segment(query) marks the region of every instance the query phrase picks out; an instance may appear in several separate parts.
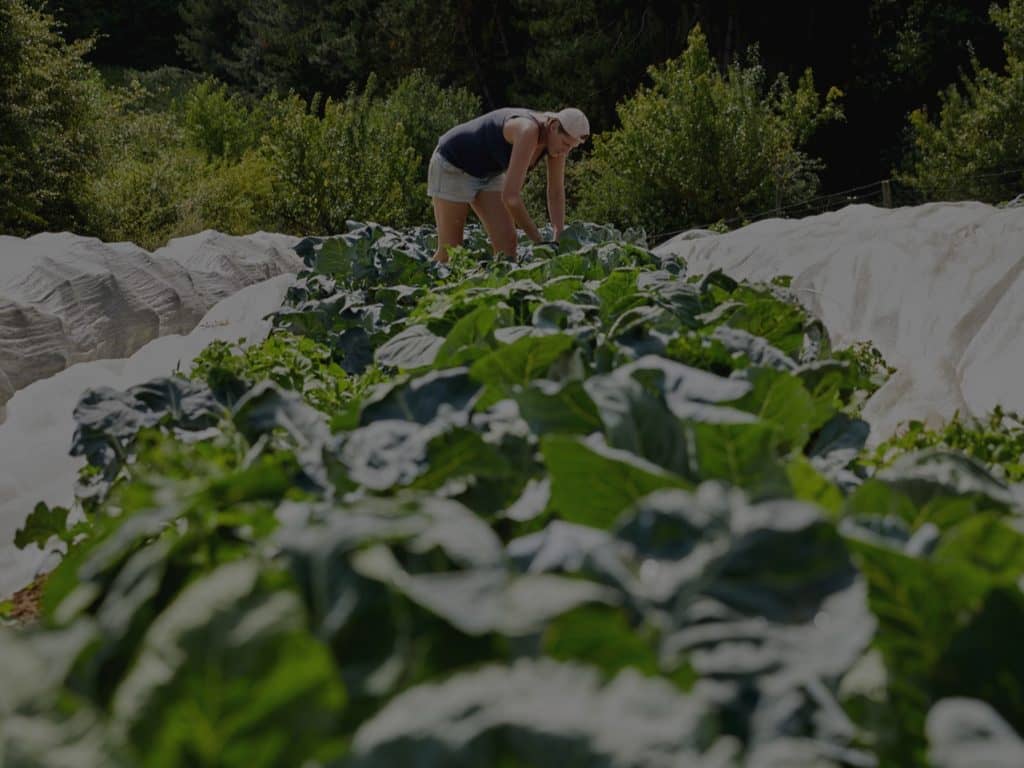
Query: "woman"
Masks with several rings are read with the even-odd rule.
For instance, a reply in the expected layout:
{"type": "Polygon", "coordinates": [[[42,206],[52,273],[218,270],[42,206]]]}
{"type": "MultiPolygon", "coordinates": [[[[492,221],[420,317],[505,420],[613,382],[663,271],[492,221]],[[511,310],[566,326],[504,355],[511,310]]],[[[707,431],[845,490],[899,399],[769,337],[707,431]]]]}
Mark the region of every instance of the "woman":
{"type": "Polygon", "coordinates": [[[584,113],[573,107],[550,113],[516,108],[503,108],[488,113],[453,128],[442,136],[430,160],[428,175],[428,194],[432,197],[438,236],[438,247],[434,258],[441,262],[448,262],[448,248],[462,244],[464,227],[470,207],[476,213],[489,236],[495,255],[501,253],[514,258],[517,252],[517,224],[535,242],[542,242],[542,236],[526,210],[521,194],[527,173],[542,157],[546,157],[548,210],[556,241],[564,228],[565,218],[564,170],[567,153],[583,142],[589,134],[589,123],[584,113]]]}

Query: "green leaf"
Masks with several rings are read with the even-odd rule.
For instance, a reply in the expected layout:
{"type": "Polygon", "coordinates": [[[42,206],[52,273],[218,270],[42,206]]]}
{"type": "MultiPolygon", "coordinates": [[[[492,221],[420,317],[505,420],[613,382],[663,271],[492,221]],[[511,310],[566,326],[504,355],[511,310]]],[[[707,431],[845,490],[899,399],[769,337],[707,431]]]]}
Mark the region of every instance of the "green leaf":
{"type": "Polygon", "coordinates": [[[17,548],[23,549],[31,544],[35,544],[41,548],[45,547],[47,542],[54,536],[65,539],[67,531],[67,517],[69,513],[68,509],[58,506],[50,508],[43,502],[38,502],[26,520],[24,526],[18,529],[15,534],[14,543],[17,548]]]}
{"type": "Polygon", "coordinates": [[[375,350],[374,359],[379,365],[393,367],[402,370],[413,370],[433,364],[446,340],[432,334],[426,326],[414,325],[397,334],[375,350]]]}
{"type": "Polygon", "coordinates": [[[518,387],[525,387],[535,379],[545,377],[550,367],[575,345],[575,340],[570,336],[559,334],[537,337],[525,337],[492,352],[477,360],[469,370],[473,379],[487,386],[493,400],[502,395],[510,394],[518,387]]]}
{"type": "Polygon", "coordinates": [[[837,412],[842,404],[841,393],[849,394],[855,388],[854,373],[849,365],[833,360],[823,360],[802,366],[797,370],[796,375],[811,396],[815,407],[814,422],[817,427],[826,424],[837,412]]]}
{"type": "Polygon", "coordinates": [[[568,301],[561,300],[548,302],[536,308],[532,316],[531,321],[534,327],[547,330],[560,331],[571,329],[584,325],[587,321],[588,307],[572,303],[568,301]]]}
{"type": "Polygon", "coordinates": [[[832,476],[839,472],[856,460],[866,442],[870,429],[867,423],[859,419],[854,419],[842,413],[837,413],[828,420],[817,433],[813,441],[806,449],[807,454],[818,469],[832,476]]]}
{"type": "Polygon", "coordinates": [[[644,765],[727,765],[735,753],[725,742],[713,747],[719,733],[709,704],[696,697],[687,697],[666,681],[643,678],[629,669],[604,686],[594,669],[576,664],[524,659],[511,666],[492,665],[453,676],[444,682],[420,685],[398,696],[359,729],[353,742],[352,768],[381,768],[414,764],[423,768],[463,765],[527,765],[537,768],[598,765],[619,768],[636,765],[640,755],[644,765]]]}
{"type": "Polygon", "coordinates": [[[735,312],[731,313],[726,322],[730,328],[746,331],[752,335],[759,337],[791,358],[797,358],[802,348],[804,338],[805,314],[800,308],[771,297],[755,296],[748,297],[735,312]]]}
{"type": "Polygon", "coordinates": [[[843,497],[839,488],[816,470],[809,461],[801,455],[797,455],[785,465],[786,474],[793,493],[794,498],[816,504],[824,509],[834,517],[838,517],[839,512],[843,504],[843,497]]]}
{"type": "Polygon", "coordinates": [[[747,369],[748,380],[753,384],[753,391],[730,405],[755,414],[765,422],[777,428],[781,446],[787,450],[802,450],[810,437],[824,422],[817,421],[822,414],[817,411],[814,401],[798,378],[787,372],[764,368],[747,369]]]}
{"type": "Polygon", "coordinates": [[[501,477],[512,473],[512,469],[498,448],[485,442],[478,432],[467,429],[457,428],[442,433],[431,440],[427,447],[426,465],[423,472],[411,486],[416,488],[435,489],[450,480],[462,478],[486,478],[501,477]]]}
{"type": "Polygon", "coordinates": [[[261,588],[258,567],[250,560],[224,566],[189,586],[149,628],[135,664],[115,694],[112,709],[115,720],[124,727],[144,766],[274,766],[338,752],[337,727],[345,696],[327,649],[305,632],[305,613],[294,593],[261,588]]]}
{"type": "Polygon", "coordinates": [[[645,298],[637,294],[637,280],[638,270],[631,268],[621,268],[613,271],[608,277],[603,280],[597,289],[597,293],[601,301],[600,314],[601,320],[606,326],[610,326],[621,313],[642,302],[645,298]]]}
{"type": "Polygon", "coordinates": [[[571,301],[576,292],[585,286],[583,280],[577,277],[564,275],[547,281],[543,286],[543,294],[545,299],[552,302],[559,301],[571,301]]]}
{"type": "Polygon", "coordinates": [[[602,429],[602,422],[593,401],[584,389],[583,382],[574,380],[562,384],[538,381],[514,393],[513,397],[518,405],[521,415],[536,436],[551,433],[572,433],[584,435],[602,429]]]}
{"type": "Polygon", "coordinates": [[[894,517],[910,523],[914,522],[917,516],[917,509],[907,495],[883,482],[875,479],[867,479],[843,503],[843,517],[869,516],[881,518],[894,517]]]}
{"type": "Polygon", "coordinates": [[[1024,657],[1020,653],[1018,639],[1024,631],[1024,596],[1016,584],[1003,587],[995,587],[986,593],[972,620],[952,637],[937,664],[933,686],[934,696],[971,696],[990,703],[1012,723],[1024,723],[1024,657]]]}
{"type": "MultiPolygon", "coordinates": [[[[545,655],[557,660],[589,664],[599,669],[608,680],[629,667],[649,677],[662,675],[657,652],[658,633],[647,623],[632,627],[621,609],[605,606],[585,605],[558,617],[548,625],[542,637],[542,642],[545,655]]],[[[693,681],[693,671],[684,666],[673,680],[685,691],[693,681]]]]}
{"type": "Polygon", "coordinates": [[[505,322],[499,323],[499,316],[509,314],[506,307],[504,312],[499,313],[498,308],[489,304],[483,304],[459,319],[445,337],[438,351],[434,364],[437,368],[465,365],[485,355],[497,346],[493,332],[505,322]]]}
{"type": "Polygon", "coordinates": [[[410,574],[403,569],[389,549],[376,547],[355,554],[352,565],[362,576],[388,584],[414,602],[443,619],[461,632],[473,636],[495,633],[511,637],[525,636],[541,631],[549,621],[581,605],[593,602],[605,603],[612,602],[615,596],[612,591],[594,582],[548,574],[513,574],[501,567],[436,573],[410,574]]]}
{"type": "Polygon", "coordinates": [[[551,477],[551,493],[548,510],[565,520],[604,529],[610,528],[622,512],[638,499],[650,492],[664,488],[686,488],[690,485],[682,478],[629,453],[571,436],[549,435],[541,439],[541,449],[551,477]]]}
{"type": "Polygon", "coordinates": [[[611,447],[630,452],[688,479],[694,479],[696,471],[695,457],[691,453],[690,437],[683,425],[669,410],[660,392],[649,390],[634,378],[614,374],[605,376],[593,376],[586,380],[584,386],[597,408],[603,421],[608,443],[611,447]]]}
{"type": "Polygon", "coordinates": [[[880,753],[902,765],[918,764],[923,744],[924,719],[930,703],[929,676],[956,627],[958,606],[950,599],[935,600],[936,593],[945,595],[951,585],[946,575],[931,564],[870,543],[848,539],[856,561],[869,582],[869,606],[880,624],[874,643],[882,652],[888,674],[891,706],[889,717],[891,729],[879,734],[887,739],[878,746],[880,753]]]}
{"type": "Polygon", "coordinates": [[[480,390],[479,384],[472,381],[465,368],[453,368],[428,373],[410,380],[400,380],[379,386],[370,397],[363,402],[359,423],[365,425],[381,420],[400,419],[426,424],[434,420],[442,410],[461,412],[471,408],[480,390]]]}
{"type": "Polygon", "coordinates": [[[701,480],[715,479],[727,481],[746,490],[756,499],[790,496],[791,490],[784,466],[779,460],[778,431],[766,423],[742,424],[713,424],[694,422],[690,424],[696,449],[698,475],[701,480]]]}
{"type": "Polygon", "coordinates": [[[992,582],[1008,586],[1016,583],[1024,573],[1024,535],[991,514],[975,514],[954,527],[941,539],[932,556],[934,560],[959,562],[984,573],[992,582]]]}
{"type": "Polygon", "coordinates": [[[938,496],[951,495],[986,497],[997,506],[1012,509],[1017,505],[1016,498],[1004,483],[998,480],[979,462],[963,454],[939,449],[927,449],[901,455],[891,466],[877,472],[875,477],[906,493],[916,504],[921,505],[938,496]]]}
{"type": "Polygon", "coordinates": [[[711,340],[721,343],[729,351],[732,356],[743,358],[739,361],[734,363],[734,367],[744,368],[750,365],[761,367],[772,368],[782,371],[793,371],[797,369],[797,363],[782,351],[769,344],[766,340],[745,331],[719,325],[710,335],[711,340]]]}
{"type": "Polygon", "coordinates": [[[330,238],[323,242],[315,253],[314,269],[319,273],[331,276],[340,282],[353,286],[365,287],[377,282],[377,272],[375,268],[372,250],[373,243],[383,232],[378,229],[368,228],[365,233],[350,234],[335,238],[330,238]]]}

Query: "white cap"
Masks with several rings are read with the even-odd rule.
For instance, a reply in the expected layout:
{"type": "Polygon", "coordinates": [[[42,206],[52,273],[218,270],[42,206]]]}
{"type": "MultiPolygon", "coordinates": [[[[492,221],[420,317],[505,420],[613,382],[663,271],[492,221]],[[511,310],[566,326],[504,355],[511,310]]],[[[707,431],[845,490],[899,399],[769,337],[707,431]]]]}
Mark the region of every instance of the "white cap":
{"type": "Polygon", "coordinates": [[[570,107],[561,110],[557,112],[550,112],[544,113],[547,117],[559,121],[563,130],[575,139],[580,139],[588,136],[590,132],[589,121],[583,112],[579,109],[570,107]]]}

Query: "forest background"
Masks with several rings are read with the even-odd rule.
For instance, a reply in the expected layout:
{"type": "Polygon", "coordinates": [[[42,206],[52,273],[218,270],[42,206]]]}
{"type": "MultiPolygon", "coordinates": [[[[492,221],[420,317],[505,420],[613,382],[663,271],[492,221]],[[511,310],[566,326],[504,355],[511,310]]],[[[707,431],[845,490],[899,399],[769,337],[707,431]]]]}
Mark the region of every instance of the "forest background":
{"type": "MultiPolygon", "coordinates": [[[[615,0],[425,0],[140,0],[133,2],[0,0],[0,233],[22,235],[62,229],[156,248],[171,238],[209,228],[237,234],[266,230],[312,235],[342,231],[350,218],[399,226],[431,223],[424,168],[440,132],[484,110],[510,104],[545,110],[577,105],[590,116],[594,135],[570,165],[570,217],[643,227],[651,239],[692,226],[728,229],[766,215],[802,215],[856,201],[899,204],[951,199],[1010,200],[1024,185],[1024,1],[870,0],[826,6],[812,2],[619,2],[615,0]]],[[[543,218],[543,173],[533,173],[527,191],[532,212],[543,218]]]]}

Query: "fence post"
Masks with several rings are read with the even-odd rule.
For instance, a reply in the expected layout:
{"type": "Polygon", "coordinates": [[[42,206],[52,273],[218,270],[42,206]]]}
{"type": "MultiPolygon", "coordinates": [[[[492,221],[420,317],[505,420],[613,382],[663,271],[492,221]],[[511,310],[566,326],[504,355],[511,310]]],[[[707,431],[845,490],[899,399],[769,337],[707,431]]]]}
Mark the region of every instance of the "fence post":
{"type": "Polygon", "coordinates": [[[892,209],[893,205],[891,183],[889,179],[881,181],[882,201],[883,207],[892,209]]]}

